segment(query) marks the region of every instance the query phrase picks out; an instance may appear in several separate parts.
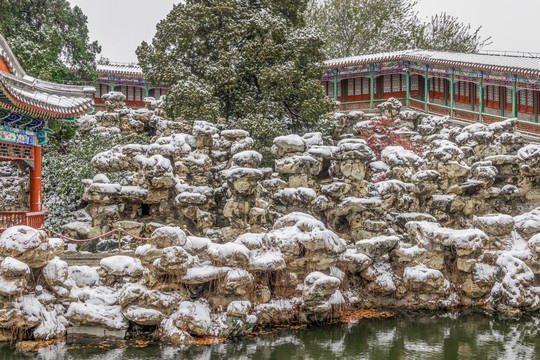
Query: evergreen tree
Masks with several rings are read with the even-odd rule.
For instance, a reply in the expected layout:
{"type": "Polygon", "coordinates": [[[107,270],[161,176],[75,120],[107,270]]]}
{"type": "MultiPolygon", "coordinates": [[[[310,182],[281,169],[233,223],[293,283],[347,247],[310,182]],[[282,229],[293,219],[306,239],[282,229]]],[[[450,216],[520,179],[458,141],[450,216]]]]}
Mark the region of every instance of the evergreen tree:
{"type": "MultiPolygon", "coordinates": [[[[148,80],[154,83],[170,83],[165,109],[171,117],[179,116],[189,120],[204,120],[215,121],[221,117],[228,122],[287,122],[293,125],[314,122],[324,113],[330,110],[330,102],[323,93],[320,82],[323,72],[323,63],[322,41],[317,32],[306,26],[304,18],[307,0],[290,1],[284,0],[189,0],[174,6],[173,10],[157,26],[157,31],[150,45],[144,41],[137,50],[138,59],[148,80]]],[[[260,139],[268,138],[270,133],[252,134],[260,139]]]]}
{"type": "Polygon", "coordinates": [[[96,75],[96,55],[102,50],[97,41],[89,42],[87,23],[87,18],[79,7],[72,8],[67,0],[2,0],[0,4],[0,32],[6,39],[22,66],[28,74],[46,80],[75,78],[75,74],[69,71],[67,67],[77,69],[82,78],[88,80],[94,79],[96,75]]]}

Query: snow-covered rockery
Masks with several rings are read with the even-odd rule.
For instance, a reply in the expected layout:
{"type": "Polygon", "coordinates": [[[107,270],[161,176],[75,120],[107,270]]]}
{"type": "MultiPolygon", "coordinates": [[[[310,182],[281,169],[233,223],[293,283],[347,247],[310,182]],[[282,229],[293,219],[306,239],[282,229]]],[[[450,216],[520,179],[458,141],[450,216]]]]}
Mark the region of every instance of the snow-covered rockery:
{"type": "Polygon", "coordinates": [[[537,310],[540,306],[538,281],[540,249],[540,145],[526,144],[521,136],[513,132],[515,120],[458,127],[448,117],[428,116],[401,109],[401,104],[396,99],[380,105],[378,113],[333,114],[339,125],[333,144],[325,144],[320,133],[281,136],[273,139],[274,168],[261,168],[262,155],[252,149],[253,141],[245,131],[199,121],[192,124],[177,121],[154,138],[152,145],[126,145],[98,154],[91,163],[103,173],[85,182],[87,206],[79,222],[66,225],[65,231],[74,236],[86,237],[120,227],[137,236],[152,237],[152,243],[137,247],[135,253],[141,261],[126,257],[104,260],[92,285],[104,296],[103,304],[91,303],[86,294],[66,313],[69,320],[82,326],[92,322],[90,314],[105,314],[97,306],[116,313],[103,319],[125,327],[133,324],[156,327],[162,336],[179,340],[204,334],[239,334],[257,326],[292,321],[310,321],[336,315],[335,307],[386,305],[411,308],[447,308],[475,306],[510,314],[537,310]],[[122,183],[111,183],[105,173],[122,171],[127,175],[122,183]],[[118,304],[108,295],[120,288],[118,304]]]}
{"type": "Polygon", "coordinates": [[[349,294],[340,291],[344,273],[336,268],[337,261],[349,262],[341,257],[346,248],[346,243],[312,216],[302,213],[292,213],[278,219],[273,229],[265,234],[245,233],[232,242],[219,244],[202,237],[187,236],[181,228],[165,226],[154,230],[151,244],[139,246],[133,256],[117,255],[102,259],[99,267],[69,266],[58,257],[63,251],[63,242],[58,239],[47,239],[44,232],[24,226],[13,227],[0,236],[0,253],[3,257],[0,267],[0,295],[2,299],[0,313],[0,327],[4,340],[25,332],[39,340],[64,336],[68,327],[97,327],[112,330],[149,331],[156,337],[180,343],[190,343],[193,336],[230,336],[250,333],[253,328],[295,320],[310,321],[329,319],[331,309],[344,305],[349,294]]]}

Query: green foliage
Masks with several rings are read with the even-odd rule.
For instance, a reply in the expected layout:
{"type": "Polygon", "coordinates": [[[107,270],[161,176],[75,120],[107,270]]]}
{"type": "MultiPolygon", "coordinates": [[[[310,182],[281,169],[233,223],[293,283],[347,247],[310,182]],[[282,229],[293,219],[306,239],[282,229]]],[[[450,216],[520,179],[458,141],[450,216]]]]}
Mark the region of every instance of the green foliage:
{"type": "Polygon", "coordinates": [[[288,133],[287,124],[280,120],[275,118],[266,118],[258,114],[245,118],[231,120],[230,125],[233,128],[239,128],[248,131],[255,139],[254,149],[263,155],[263,162],[260,166],[273,167],[274,163],[274,156],[271,151],[274,138],[288,133]]]}
{"type": "MultiPolygon", "coordinates": [[[[214,122],[219,118],[224,118],[230,124],[240,124],[257,139],[272,139],[273,134],[282,135],[288,128],[283,124],[313,123],[323,114],[331,110],[331,103],[324,94],[320,85],[323,69],[322,41],[317,32],[305,26],[304,14],[308,0],[290,1],[282,0],[188,0],[178,4],[157,26],[157,31],[151,45],[144,41],[137,50],[138,60],[150,82],[171,84],[164,107],[170,117],[182,117],[187,120],[205,120],[214,122]]],[[[269,145],[265,143],[257,145],[264,150],[269,145]]]]}
{"type": "Polygon", "coordinates": [[[444,14],[436,15],[426,22],[419,19],[415,8],[418,0],[310,0],[307,12],[307,20],[308,24],[318,29],[325,41],[325,50],[328,58],[348,57],[363,54],[417,48],[432,50],[438,50],[462,52],[474,52],[489,44],[490,38],[484,39],[480,36],[480,27],[473,32],[470,25],[459,22],[457,18],[444,14]]]}
{"type": "MultiPolygon", "coordinates": [[[[93,134],[86,132],[72,131],[76,128],[76,124],[63,124],[57,133],[62,133],[65,137],[52,137],[50,142],[43,147],[43,195],[44,207],[50,213],[47,219],[47,225],[57,229],[62,225],[71,221],[74,212],[83,206],[82,197],[84,190],[82,180],[94,177],[98,173],[91,165],[91,160],[96,154],[110,149],[115,146],[132,143],[149,144],[151,139],[145,134],[125,136],[117,134],[93,134]]],[[[125,173],[108,174],[109,179],[113,182],[121,182],[125,177],[125,173]]]]}
{"type": "Polygon", "coordinates": [[[96,55],[102,50],[98,43],[89,41],[87,22],[87,18],[79,7],[72,8],[67,0],[5,0],[0,2],[0,32],[6,39],[20,63],[27,73],[44,80],[75,79],[75,73],[68,71],[68,66],[79,70],[80,77],[85,80],[93,80],[96,76],[96,55]]]}

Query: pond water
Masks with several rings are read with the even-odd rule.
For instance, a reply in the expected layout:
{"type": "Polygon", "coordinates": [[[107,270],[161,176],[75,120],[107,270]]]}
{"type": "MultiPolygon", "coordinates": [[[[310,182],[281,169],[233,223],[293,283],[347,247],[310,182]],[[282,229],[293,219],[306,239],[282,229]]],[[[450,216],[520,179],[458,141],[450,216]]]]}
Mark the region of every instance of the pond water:
{"type": "Polygon", "coordinates": [[[142,343],[135,341],[113,341],[103,342],[79,339],[75,342],[60,342],[42,349],[33,356],[21,356],[12,348],[6,347],[0,351],[0,359],[71,359],[75,360],[90,359],[94,360],[125,359],[274,359],[455,359],[540,359],[540,317],[527,317],[516,320],[507,320],[472,312],[461,312],[434,315],[423,313],[400,313],[395,318],[381,319],[364,319],[344,324],[302,327],[298,329],[289,328],[271,329],[262,334],[230,340],[220,344],[178,347],[160,343],[150,343],[144,348],[139,347],[142,343]],[[99,346],[111,346],[106,350],[99,346]]]}

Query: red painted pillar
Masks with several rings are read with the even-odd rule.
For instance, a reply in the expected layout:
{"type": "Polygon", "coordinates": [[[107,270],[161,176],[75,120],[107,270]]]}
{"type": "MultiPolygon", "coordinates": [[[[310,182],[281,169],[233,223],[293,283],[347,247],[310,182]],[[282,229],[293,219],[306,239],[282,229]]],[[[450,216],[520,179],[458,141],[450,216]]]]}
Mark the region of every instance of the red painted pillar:
{"type": "Polygon", "coordinates": [[[30,212],[39,212],[43,211],[42,198],[42,187],[41,154],[41,146],[35,146],[34,149],[34,168],[30,170],[30,212]]]}

